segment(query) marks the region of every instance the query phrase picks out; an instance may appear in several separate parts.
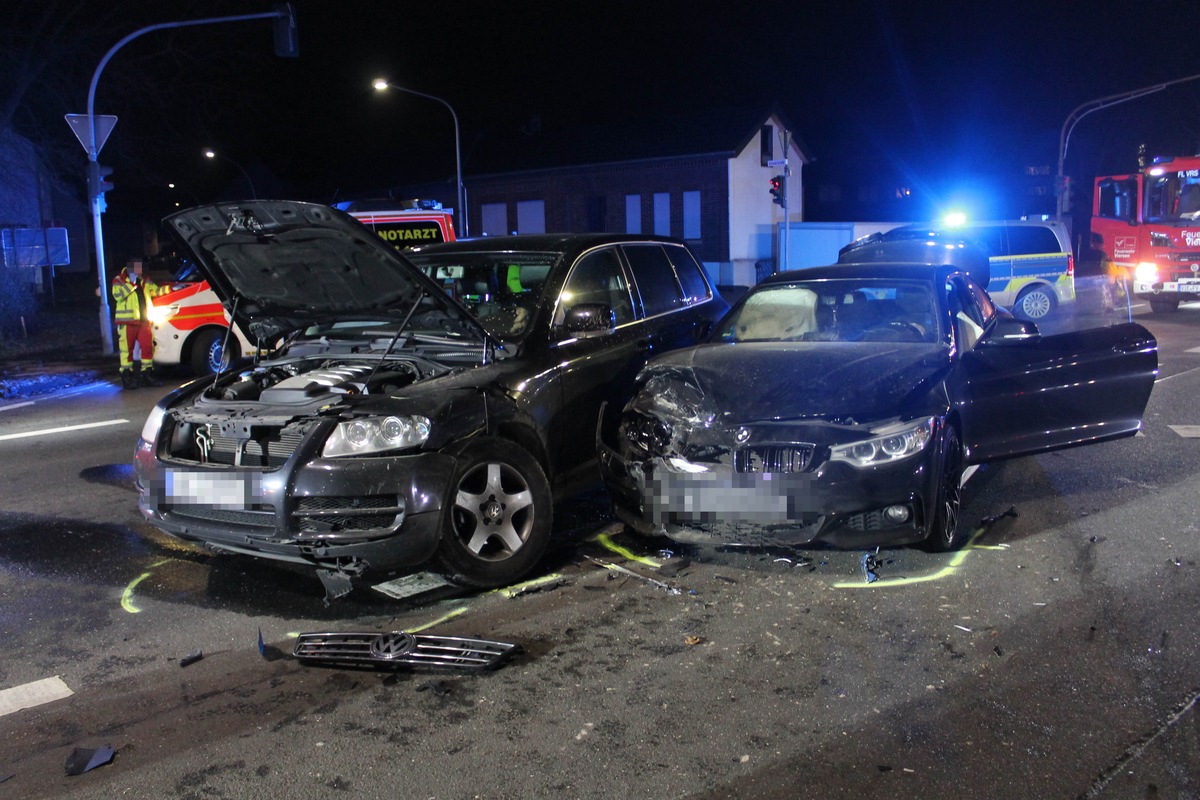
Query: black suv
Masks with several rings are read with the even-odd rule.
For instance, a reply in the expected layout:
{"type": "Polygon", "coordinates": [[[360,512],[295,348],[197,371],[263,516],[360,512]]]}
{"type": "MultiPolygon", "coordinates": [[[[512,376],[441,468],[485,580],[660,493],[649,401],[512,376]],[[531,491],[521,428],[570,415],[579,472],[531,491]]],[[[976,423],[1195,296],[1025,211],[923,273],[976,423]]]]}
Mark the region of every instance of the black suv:
{"type": "Polygon", "coordinates": [[[332,595],[349,590],[350,578],[368,570],[387,572],[431,562],[457,582],[480,588],[507,584],[529,573],[545,550],[552,526],[553,500],[596,480],[595,441],[600,410],[606,401],[618,409],[631,397],[634,376],[651,355],[695,343],[728,308],[684,244],[662,237],[600,234],[493,237],[434,245],[401,255],[348,215],[324,206],[288,201],[253,201],[196,208],[167,217],[166,222],[263,355],[183,388],[161,400],[146,423],[134,458],[142,512],[154,525],[175,536],[225,551],[314,565],[332,595]]]}

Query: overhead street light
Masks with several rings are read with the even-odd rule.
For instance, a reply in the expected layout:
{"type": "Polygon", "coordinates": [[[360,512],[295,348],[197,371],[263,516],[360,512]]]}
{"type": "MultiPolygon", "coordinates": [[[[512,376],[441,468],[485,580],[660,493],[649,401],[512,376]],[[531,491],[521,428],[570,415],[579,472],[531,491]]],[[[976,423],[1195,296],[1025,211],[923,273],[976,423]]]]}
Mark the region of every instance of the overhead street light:
{"type": "Polygon", "coordinates": [[[251,195],[251,199],[257,200],[256,189],[249,175],[240,163],[229,157],[218,153],[211,149],[204,150],[204,156],[209,159],[215,159],[219,157],[224,160],[234,165],[242,174],[250,188],[251,195]]]}
{"type": "Polygon", "coordinates": [[[378,78],[373,81],[373,87],[376,91],[381,92],[391,89],[411,94],[440,103],[450,112],[454,123],[455,139],[457,208],[459,235],[464,237],[469,235],[466,209],[465,204],[465,193],[462,175],[460,138],[460,130],[458,118],[452,106],[442,98],[393,84],[382,78],[378,78]]]}
{"type": "Polygon", "coordinates": [[[1177,84],[1200,79],[1200,74],[1189,76],[1085,102],[1071,111],[1064,122],[1060,135],[1058,154],[1056,192],[1057,199],[1056,208],[1056,218],[1061,221],[1065,208],[1065,185],[1064,166],[1070,135],[1075,125],[1085,116],[1095,111],[1155,93],[1177,84]]]}

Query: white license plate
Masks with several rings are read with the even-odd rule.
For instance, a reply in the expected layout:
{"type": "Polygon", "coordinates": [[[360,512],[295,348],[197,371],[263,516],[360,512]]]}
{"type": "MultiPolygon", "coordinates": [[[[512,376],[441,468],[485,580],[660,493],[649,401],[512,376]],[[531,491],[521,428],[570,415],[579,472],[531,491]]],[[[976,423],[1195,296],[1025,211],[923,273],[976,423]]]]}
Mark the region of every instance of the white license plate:
{"type": "Polygon", "coordinates": [[[244,509],[253,504],[258,493],[256,476],[252,475],[245,476],[199,472],[173,471],[166,474],[166,494],[168,499],[174,503],[235,510],[244,509]]]}
{"type": "Polygon", "coordinates": [[[1183,292],[1200,292],[1200,283],[1181,283],[1178,284],[1178,291],[1183,292]]]}

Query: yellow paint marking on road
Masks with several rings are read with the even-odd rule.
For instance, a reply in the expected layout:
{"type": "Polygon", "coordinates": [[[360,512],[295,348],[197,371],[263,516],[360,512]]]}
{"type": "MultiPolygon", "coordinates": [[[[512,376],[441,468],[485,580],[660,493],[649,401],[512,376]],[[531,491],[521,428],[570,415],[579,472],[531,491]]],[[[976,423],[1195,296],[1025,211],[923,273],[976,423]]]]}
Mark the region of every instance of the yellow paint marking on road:
{"type": "Polygon", "coordinates": [[[422,625],[410,628],[405,628],[406,631],[413,633],[423,631],[453,619],[467,612],[468,608],[466,605],[453,610],[439,618],[422,625]]]}
{"type": "Polygon", "coordinates": [[[656,569],[662,566],[661,562],[655,560],[645,556],[641,556],[634,553],[630,550],[615,543],[607,533],[600,533],[593,539],[607,549],[629,560],[649,566],[656,569]]]}
{"type": "Polygon", "coordinates": [[[494,590],[492,591],[508,598],[513,598],[530,591],[546,585],[557,583],[563,579],[563,575],[556,573],[551,574],[506,587],[494,590]]]}
{"type": "MultiPolygon", "coordinates": [[[[928,575],[882,579],[869,582],[863,581],[834,583],[834,588],[847,589],[880,588],[887,588],[933,582],[953,575],[965,560],[970,551],[986,548],[982,546],[977,546],[972,543],[983,533],[984,527],[979,527],[961,550],[957,552],[948,564],[941,569],[928,575]]],[[[986,549],[1005,549],[1003,548],[987,546],[986,549]]]]}
{"type": "Polygon", "coordinates": [[[172,558],[165,558],[151,564],[148,570],[128,584],[122,594],[121,605],[123,609],[129,613],[140,613],[140,609],[133,605],[133,596],[135,587],[151,575],[153,569],[172,561],[177,560],[172,558]]]}
{"type": "Polygon", "coordinates": [[[146,579],[151,576],[152,572],[148,571],[143,573],[128,584],[122,593],[121,606],[126,612],[133,614],[139,613],[142,610],[133,605],[133,597],[134,591],[137,585],[146,579]]]}

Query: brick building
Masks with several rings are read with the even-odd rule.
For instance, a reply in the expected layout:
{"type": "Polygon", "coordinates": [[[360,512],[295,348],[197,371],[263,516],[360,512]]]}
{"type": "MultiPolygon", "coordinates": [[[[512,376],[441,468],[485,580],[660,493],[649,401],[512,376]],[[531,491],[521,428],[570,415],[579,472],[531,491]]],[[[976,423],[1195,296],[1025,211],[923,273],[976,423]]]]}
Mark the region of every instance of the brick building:
{"type": "MultiPolygon", "coordinates": [[[[534,124],[508,136],[485,136],[471,149],[463,165],[467,202],[467,234],[472,236],[540,232],[623,232],[664,234],[687,240],[718,283],[754,283],[756,262],[776,258],[777,225],[783,221],[783,208],[774,202],[769,190],[771,178],[784,170],[777,163],[786,157],[789,165],[788,210],[792,222],[803,220],[802,168],[813,159],[780,112],[741,110],[713,110],[684,118],[660,118],[649,122],[603,123],[584,128],[553,130],[534,124]],[[784,130],[791,132],[786,156],[780,138],[784,130]]],[[[455,203],[453,183],[404,187],[393,194],[439,198],[448,207],[455,203]]]]}

